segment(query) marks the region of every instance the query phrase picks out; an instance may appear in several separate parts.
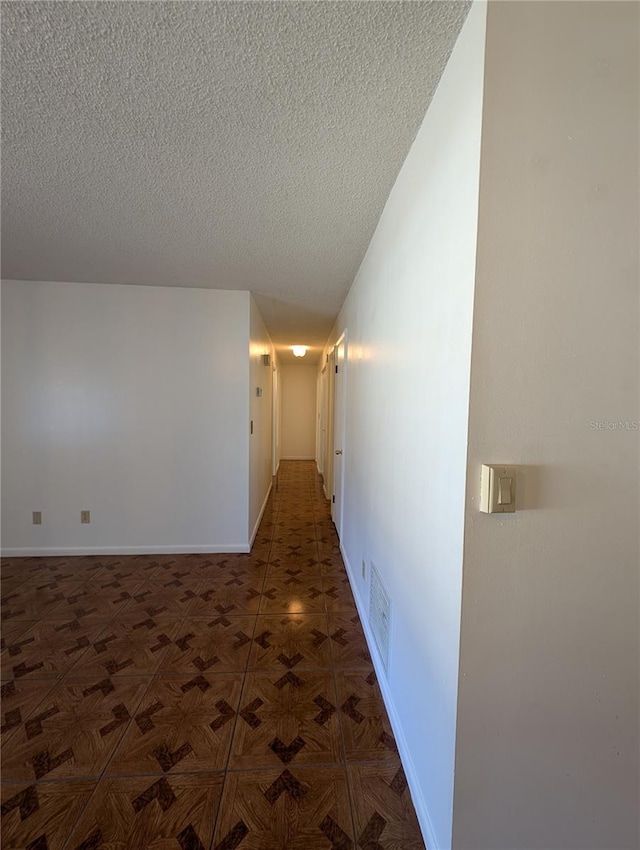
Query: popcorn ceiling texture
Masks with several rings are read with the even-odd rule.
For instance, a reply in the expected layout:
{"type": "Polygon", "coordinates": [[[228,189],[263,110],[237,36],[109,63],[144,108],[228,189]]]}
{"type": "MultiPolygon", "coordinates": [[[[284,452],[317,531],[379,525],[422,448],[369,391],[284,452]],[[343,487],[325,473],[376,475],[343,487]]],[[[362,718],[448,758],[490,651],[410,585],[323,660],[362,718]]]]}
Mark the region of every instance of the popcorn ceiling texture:
{"type": "Polygon", "coordinates": [[[243,289],[252,290],[275,343],[323,343],[358,268],[390,190],[424,115],[469,8],[464,2],[2,2],[3,276],[8,278],[243,289]]]}

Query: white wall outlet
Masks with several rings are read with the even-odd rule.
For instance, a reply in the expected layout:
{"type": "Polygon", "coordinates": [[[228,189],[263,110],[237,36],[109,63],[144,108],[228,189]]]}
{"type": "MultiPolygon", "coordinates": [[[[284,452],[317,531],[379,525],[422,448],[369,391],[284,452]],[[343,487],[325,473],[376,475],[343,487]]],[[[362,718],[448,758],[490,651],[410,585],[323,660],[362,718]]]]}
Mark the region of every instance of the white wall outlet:
{"type": "Polygon", "coordinates": [[[81,512],[81,523],[84,524],[89,524],[91,520],[90,519],[90,511],[88,510],[84,510],[82,511],[81,512]]]}
{"type": "Polygon", "coordinates": [[[42,525],[42,512],[40,511],[33,511],[32,516],[32,523],[35,525],[42,525]]]}

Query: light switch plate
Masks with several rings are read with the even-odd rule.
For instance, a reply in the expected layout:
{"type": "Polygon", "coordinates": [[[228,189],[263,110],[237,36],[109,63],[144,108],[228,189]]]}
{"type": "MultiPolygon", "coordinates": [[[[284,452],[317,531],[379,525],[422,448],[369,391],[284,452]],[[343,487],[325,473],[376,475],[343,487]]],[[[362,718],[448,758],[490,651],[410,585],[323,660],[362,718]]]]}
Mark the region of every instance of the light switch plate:
{"type": "Polygon", "coordinates": [[[515,512],[516,486],[516,473],[517,467],[504,465],[483,465],[481,472],[481,482],[480,511],[487,513],[500,513],[515,512]]]}

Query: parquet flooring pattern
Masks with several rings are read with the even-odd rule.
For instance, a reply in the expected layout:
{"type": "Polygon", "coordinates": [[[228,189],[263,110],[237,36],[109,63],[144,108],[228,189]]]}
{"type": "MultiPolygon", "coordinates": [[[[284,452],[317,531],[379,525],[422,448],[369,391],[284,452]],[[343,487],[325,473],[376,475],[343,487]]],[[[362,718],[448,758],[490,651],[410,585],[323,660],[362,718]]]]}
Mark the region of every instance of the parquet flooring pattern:
{"type": "Polygon", "coordinates": [[[424,850],[409,791],[348,582],[330,512],[313,462],[282,462],[251,554],[72,557],[8,559],[2,561],[2,847],[29,850],[97,850],[101,848],[222,850],[424,850]]]}

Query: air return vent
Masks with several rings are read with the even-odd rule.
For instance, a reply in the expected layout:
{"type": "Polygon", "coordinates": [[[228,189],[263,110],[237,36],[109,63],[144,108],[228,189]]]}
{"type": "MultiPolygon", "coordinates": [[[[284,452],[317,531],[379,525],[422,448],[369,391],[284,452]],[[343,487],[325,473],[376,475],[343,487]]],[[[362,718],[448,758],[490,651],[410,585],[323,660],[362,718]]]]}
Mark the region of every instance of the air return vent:
{"type": "Polygon", "coordinates": [[[382,582],[375,564],[371,561],[370,590],[369,623],[386,673],[388,673],[390,633],[390,598],[382,582]]]}

